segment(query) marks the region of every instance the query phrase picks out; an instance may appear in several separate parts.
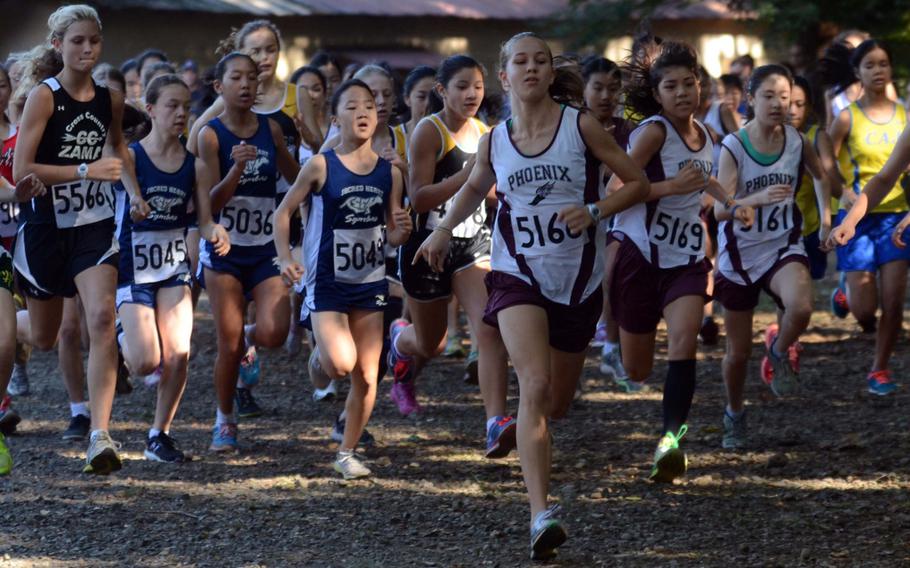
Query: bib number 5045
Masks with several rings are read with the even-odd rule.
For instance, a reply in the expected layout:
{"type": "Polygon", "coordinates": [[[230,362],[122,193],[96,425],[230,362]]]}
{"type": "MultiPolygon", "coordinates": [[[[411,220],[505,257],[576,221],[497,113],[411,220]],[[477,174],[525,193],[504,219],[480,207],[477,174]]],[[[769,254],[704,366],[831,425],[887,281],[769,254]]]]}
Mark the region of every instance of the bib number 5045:
{"type": "Polygon", "coordinates": [[[515,217],[516,228],[521,235],[523,239],[519,244],[520,248],[525,249],[536,247],[545,247],[550,244],[559,244],[569,239],[578,239],[582,234],[574,234],[568,227],[561,223],[557,225],[558,212],[553,212],[548,221],[544,222],[539,215],[515,217]]]}
{"type": "Polygon", "coordinates": [[[171,266],[175,266],[186,261],[187,255],[186,241],[180,240],[175,242],[169,242],[165,244],[154,243],[149,245],[147,244],[138,244],[133,247],[133,255],[135,259],[135,263],[134,270],[138,271],[151,270],[159,270],[166,265],[171,266]]]}

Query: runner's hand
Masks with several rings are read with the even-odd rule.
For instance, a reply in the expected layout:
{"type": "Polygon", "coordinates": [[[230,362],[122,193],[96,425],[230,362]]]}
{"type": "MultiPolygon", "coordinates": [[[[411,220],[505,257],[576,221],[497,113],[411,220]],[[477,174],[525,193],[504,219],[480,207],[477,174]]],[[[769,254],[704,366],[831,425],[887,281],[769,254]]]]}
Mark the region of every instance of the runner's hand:
{"type": "Polygon", "coordinates": [[[151,211],[151,209],[147,202],[140,196],[134,196],[130,198],[130,216],[134,223],[140,222],[147,218],[151,211]]]}
{"type": "Polygon", "coordinates": [[[838,246],[844,246],[855,236],[855,227],[845,223],[833,229],[829,234],[825,244],[827,249],[830,250],[838,246]]]}
{"type": "Polygon", "coordinates": [[[444,230],[438,229],[431,232],[418,249],[415,254],[412,265],[416,265],[421,258],[436,272],[443,272],[445,261],[449,251],[449,245],[451,237],[450,233],[444,230]]]}
{"type": "Polygon", "coordinates": [[[285,285],[289,287],[300,281],[305,272],[303,266],[295,261],[291,260],[289,261],[280,261],[280,274],[285,285]]]}
{"type": "Polygon", "coordinates": [[[903,239],[903,234],[910,224],[910,214],[904,216],[900,223],[895,228],[891,236],[892,243],[896,246],[902,249],[906,248],[906,243],[903,239]]]}
{"type": "Polygon", "coordinates": [[[123,166],[121,158],[112,157],[105,157],[89,164],[88,167],[87,179],[112,182],[116,182],[121,179],[123,166]]]}
{"type": "Polygon", "coordinates": [[[43,183],[39,180],[35,174],[29,174],[18,181],[15,187],[15,198],[17,202],[22,202],[30,200],[34,197],[43,196],[46,192],[46,188],[43,183]]]}
{"type": "Polygon", "coordinates": [[[200,236],[208,242],[212,244],[216,254],[223,256],[227,255],[230,250],[231,246],[229,234],[221,224],[214,223],[204,226],[200,226],[200,236]]]}

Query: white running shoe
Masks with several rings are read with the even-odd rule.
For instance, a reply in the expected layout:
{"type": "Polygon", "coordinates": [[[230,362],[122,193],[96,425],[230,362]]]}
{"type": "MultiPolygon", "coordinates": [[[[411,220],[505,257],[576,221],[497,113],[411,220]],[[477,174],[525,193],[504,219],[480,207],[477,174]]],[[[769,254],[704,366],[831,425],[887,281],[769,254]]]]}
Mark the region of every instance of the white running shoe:
{"type": "Polygon", "coordinates": [[[320,402],[322,401],[329,402],[336,398],[338,391],[338,381],[332,379],[325,389],[314,388],[312,397],[314,402],[320,402]]]}
{"type": "Polygon", "coordinates": [[[333,467],[335,471],[341,474],[345,480],[361,478],[370,476],[372,472],[356,457],[353,451],[338,451],[333,467]]]}
{"type": "Polygon", "coordinates": [[[117,444],[113,441],[108,432],[100,430],[92,433],[86,457],[86,464],[83,469],[83,473],[89,473],[101,475],[107,475],[122,468],[122,463],[117,451],[117,444]]]}

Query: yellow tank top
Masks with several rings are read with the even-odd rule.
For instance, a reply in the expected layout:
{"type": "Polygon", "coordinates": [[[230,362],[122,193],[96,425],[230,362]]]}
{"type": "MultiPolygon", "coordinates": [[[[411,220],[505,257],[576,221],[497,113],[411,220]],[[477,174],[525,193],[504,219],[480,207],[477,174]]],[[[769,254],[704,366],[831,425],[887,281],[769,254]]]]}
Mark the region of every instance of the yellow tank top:
{"type": "MultiPolygon", "coordinates": [[[[820,217],[816,198],[813,178],[808,172],[804,172],[802,178],[801,183],[796,193],[795,200],[803,218],[802,225],[802,234],[804,237],[810,234],[817,232],[820,226],[820,217]]],[[[806,133],[806,138],[810,142],[817,153],[817,147],[818,125],[813,125],[806,133]]]]}
{"type": "MultiPolygon", "coordinates": [[[[907,123],[907,113],[902,105],[894,104],[895,111],[890,120],[884,123],[875,122],[865,115],[857,101],[847,107],[851,121],[849,132],[838,157],[840,171],[847,183],[846,191],[851,190],[859,194],[870,179],[881,170],[891,154],[902,131],[907,123]]],[[[872,213],[886,213],[903,212],[908,210],[908,203],[900,183],[896,183],[872,213]]]]}
{"type": "Polygon", "coordinates": [[[406,126],[404,122],[391,128],[391,136],[393,148],[405,163],[407,163],[407,143],[406,126]]]}

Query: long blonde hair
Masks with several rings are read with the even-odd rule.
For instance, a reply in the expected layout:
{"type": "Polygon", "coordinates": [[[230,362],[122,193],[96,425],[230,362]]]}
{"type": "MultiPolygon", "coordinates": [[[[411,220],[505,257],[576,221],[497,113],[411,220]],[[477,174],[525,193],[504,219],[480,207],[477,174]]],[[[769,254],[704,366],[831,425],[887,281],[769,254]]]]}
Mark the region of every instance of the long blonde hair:
{"type": "Polygon", "coordinates": [[[62,6],[50,15],[47,22],[49,32],[44,43],[23,54],[17,62],[23,67],[22,77],[16,91],[14,98],[27,96],[31,89],[43,80],[59,73],[63,68],[63,62],[60,55],[53,47],[53,40],[62,40],[68,28],[79,21],[93,21],[101,32],[102,25],[96,10],[90,6],[82,4],[62,6]]]}

